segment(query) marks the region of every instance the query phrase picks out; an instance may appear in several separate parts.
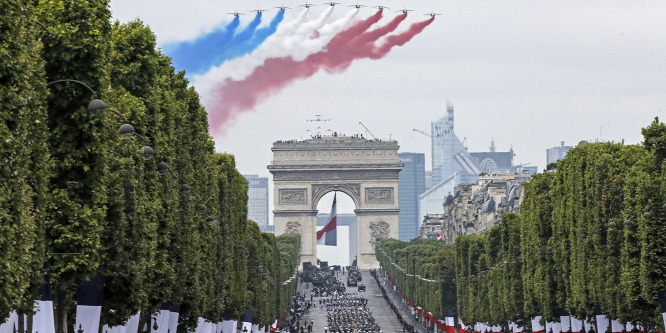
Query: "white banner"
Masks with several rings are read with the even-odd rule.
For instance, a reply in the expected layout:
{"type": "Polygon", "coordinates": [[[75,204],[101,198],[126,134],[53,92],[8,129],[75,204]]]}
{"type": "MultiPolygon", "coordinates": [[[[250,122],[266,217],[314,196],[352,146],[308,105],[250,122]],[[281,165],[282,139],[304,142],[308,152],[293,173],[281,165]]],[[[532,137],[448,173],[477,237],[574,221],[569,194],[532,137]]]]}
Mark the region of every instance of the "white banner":
{"type": "Polygon", "coordinates": [[[561,322],[560,320],[561,327],[561,331],[564,332],[568,332],[571,327],[570,317],[568,316],[560,316],[561,322]]]}
{"type": "Polygon", "coordinates": [[[612,332],[615,333],[622,333],[625,327],[620,322],[616,320],[612,320],[611,322],[612,328],[612,332]]]}
{"type": "Polygon", "coordinates": [[[235,333],[236,331],[237,325],[237,321],[233,321],[229,320],[227,321],[223,321],[222,323],[221,332],[224,333],[235,333]]]}
{"type": "Polygon", "coordinates": [[[18,317],[15,311],[11,313],[10,312],[10,316],[4,320],[4,321],[0,326],[0,333],[12,333],[18,330],[17,325],[18,317]]]}
{"type": "Polygon", "coordinates": [[[253,323],[251,332],[254,333],[260,333],[258,324],[254,324],[253,323]]]}
{"type": "Polygon", "coordinates": [[[206,327],[206,332],[209,333],[216,333],[217,329],[217,324],[214,324],[216,323],[206,321],[205,323],[206,327]]]}
{"type": "Polygon", "coordinates": [[[125,326],[126,330],[126,333],[131,333],[138,332],[138,328],[140,319],[140,312],[141,314],[140,310],[138,313],[131,317],[128,321],[125,326]]]}
{"type": "Polygon", "coordinates": [[[495,333],[500,333],[501,331],[501,327],[499,326],[493,326],[492,328],[492,332],[495,333]]]}
{"type": "Polygon", "coordinates": [[[595,332],[606,332],[610,324],[608,319],[607,319],[606,315],[596,315],[597,331],[595,332]]]}
{"type": "Polygon", "coordinates": [[[638,329],[639,331],[643,331],[642,327],[639,325],[635,327],[630,323],[627,323],[626,326],[626,330],[627,332],[631,332],[634,328],[638,329]]]}
{"type": "Polygon", "coordinates": [[[449,326],[454,326],[454,317],[445,317],[446,325],[449,326]]]}
{"type": "Polygon", "coordinates": [[[572,333],[581,333],[581,332],[583,328],[583,322],[577,318],[573,316],[570,317],[571,323],[571,327],[572,333]]]}
{"type": "Polygon", "coordinates": [[[169,317],[168,329],[169,329],[171,333],[175,333],[177,330],[179,316],[179,312],[171,312],[170,310],[169,317]]]}
{"type": "Polygon", "coordinates": [[[77,305],[76,315],[76,319],[74,327],[74,332],[78,332],[79,329],[82,329],[84,333],[99,333],[100,326],[101,306],[77,305]]]}
{"type": "Polygon", "coordinates": [[[106,325],[103,326],[102,333],[133,333],[138,331],[138,328],[140,316],[140,310],[138,313],[128,319],[128,321],[123,325],[109,327],[106,325]]]}
{"type": "Polygon", "coordinates": [[[252,331],[252,323],[250,322],[242,322],[241,328],[241,332],[246,333],[244,332],[248,332],[248,333],[252,331]]]}
{"type": "Polygon", "coordinates": [[[562,331],[561,323],[559,322],[547,322],[546,325],[546,332],[549,333],[561,333],[562,331]]]}
{"type": "Polygon", "coordinates": [[[535,333],[543,333],[544,331],[544,327],[540,324],[541,316],[536,316],[531,320],[532,328],[532,332],[535,333]]]}
{"type": "Polygon", "coordinates": [[[170,310],[160,310],[160,312],[152,316],[152,317],[156,319],[151,319],[148,324],[150,328],[151,333],[167,333],[170,328],[170,310]],[[157,330],[154,329],[155,322],[157,325],[157,330]]]}
{"type": "Polygon", "coordinates": [[[584,325],[585,332],[589,332],[593,327],[594,326],[593,323],[590,323],[586,320],[583,321],[584,325]]]}
{"type": "Polygon", "coordinates": [[[32,332],[35,333],[39,332],[44,333],[55,333],[54,319],[53,308],[53,301],[35,301],[34,306],[33,325],[32,332]]]}

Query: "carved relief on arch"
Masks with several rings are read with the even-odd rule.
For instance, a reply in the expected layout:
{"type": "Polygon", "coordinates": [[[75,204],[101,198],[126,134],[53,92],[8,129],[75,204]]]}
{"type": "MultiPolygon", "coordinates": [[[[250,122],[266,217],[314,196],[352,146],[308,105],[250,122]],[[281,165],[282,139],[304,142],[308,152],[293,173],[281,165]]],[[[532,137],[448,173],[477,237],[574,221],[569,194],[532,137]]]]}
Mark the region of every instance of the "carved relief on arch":
{"type": "Polygon", "coordinates": [[[390,234],[390,224],[384,220],[380,216],[370,223],[369,228],[371,232],[370,242],[373,248],[374,249],[377,242],[377,238],[388,238],[390,234]]]}
{"type": "Polygon", "coordinates": [[[360,204],[360,200],[361,188],[360,184],[343,184],[339,185],[331,184],[312,184],[312,201],[313,209],[316,209],[316,205],[321,198],[327,193],[331,191],[340,191],[345,193],[352,197],[357,206],[360,204]]]}
{"type": "Polygon", "coordinates": [[[302,231],[300,222],[296,221],[290,221],[286,223],[285,233],[290,234],[301,234],[301,230],[302,231]]]}

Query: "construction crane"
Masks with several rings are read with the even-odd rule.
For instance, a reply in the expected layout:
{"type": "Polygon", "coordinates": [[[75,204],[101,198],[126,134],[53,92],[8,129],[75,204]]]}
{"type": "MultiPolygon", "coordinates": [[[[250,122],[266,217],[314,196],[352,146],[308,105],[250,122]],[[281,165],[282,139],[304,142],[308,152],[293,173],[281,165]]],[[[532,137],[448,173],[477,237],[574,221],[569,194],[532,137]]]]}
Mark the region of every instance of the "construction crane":
{"type": "Polygon", "coordinates": [[[369,130],[362,122],[359,122],[359,124],[363,126],[367,132],[368,133],[376,140],[377,139],[369,130]]]}
{"type": "Polygon", "coordinates": [[[422,130],[414,129],[412,130],[415,132],[417,132],[423,135],[428,137],[432,137],[431,134],[428,133],[422,130]]]}

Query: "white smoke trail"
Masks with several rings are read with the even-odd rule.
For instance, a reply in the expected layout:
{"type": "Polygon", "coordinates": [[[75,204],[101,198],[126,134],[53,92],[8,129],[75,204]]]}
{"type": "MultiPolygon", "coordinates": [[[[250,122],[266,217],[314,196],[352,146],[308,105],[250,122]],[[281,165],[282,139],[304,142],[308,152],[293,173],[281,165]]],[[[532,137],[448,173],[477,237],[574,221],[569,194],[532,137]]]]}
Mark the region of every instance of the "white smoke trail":
{"type": "Polygon", "coordinates": [[[296,47],[291,49],[290,54],[293,59],[297,61],[302,61],[310,55],[320,51],[330,42],[333,37],[349,26],[359,12],[358,7],[350,12],[344,17],[336,21],[317,30],[320,35],[316,38],[304,40],[296,47]]]}

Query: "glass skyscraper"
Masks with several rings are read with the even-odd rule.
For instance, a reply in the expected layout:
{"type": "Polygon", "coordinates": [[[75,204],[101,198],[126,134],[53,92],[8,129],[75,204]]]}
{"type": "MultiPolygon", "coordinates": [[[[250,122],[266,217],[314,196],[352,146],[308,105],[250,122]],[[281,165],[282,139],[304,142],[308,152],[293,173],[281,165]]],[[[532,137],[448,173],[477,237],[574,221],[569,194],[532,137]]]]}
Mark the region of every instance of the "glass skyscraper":
{"type": "Polygon", "coordinates": [[[419,197],[425,190],[425,155],[422,153],[411,153],[407,152],[398,154],[400,161],[404,166],[399,175],[398,193],[399,203],[399,239],[403,241],[408,241],[418,236],[418,232],[421,221],[419,214],[419,197]]]}
{"type": "Polygon", "coordinates": [[[269,225],[269,212],[268,179],[267,177],[260,177],[257,175],[244,175],[244,176],[248,182],[248,218],[256,222],[263,231],[269,225]]]}

